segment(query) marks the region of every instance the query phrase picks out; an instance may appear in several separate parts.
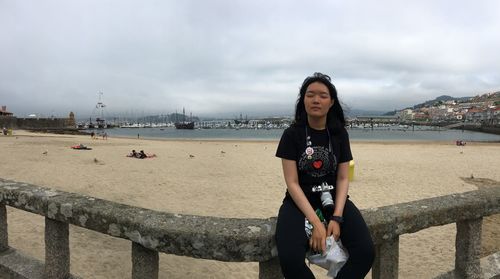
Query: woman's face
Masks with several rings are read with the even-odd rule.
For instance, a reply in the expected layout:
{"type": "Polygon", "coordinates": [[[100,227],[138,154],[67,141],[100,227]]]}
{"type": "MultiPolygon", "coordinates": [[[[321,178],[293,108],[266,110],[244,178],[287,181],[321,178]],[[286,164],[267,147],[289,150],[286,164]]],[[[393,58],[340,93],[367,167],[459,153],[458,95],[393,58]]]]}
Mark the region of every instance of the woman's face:
{"type": "Polygon", "coordinates": [[[326,117],[327,114],[331,106],[333,105],[334,101],[331,97],[327,86],[320,82],[312,82],[307,88],[304,99],[304,103],[306,112],[309,117],[326,117]]]}

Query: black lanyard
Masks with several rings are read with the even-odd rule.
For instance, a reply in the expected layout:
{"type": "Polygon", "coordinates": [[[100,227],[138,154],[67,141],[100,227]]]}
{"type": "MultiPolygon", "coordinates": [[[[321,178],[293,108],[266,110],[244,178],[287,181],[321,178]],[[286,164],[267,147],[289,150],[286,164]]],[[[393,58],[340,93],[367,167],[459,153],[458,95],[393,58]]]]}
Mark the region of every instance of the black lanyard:
{"type": "MultiPolygon", "coordinates": [[[[306,147],[310,147],[312,146],[311,137],[310,137],[308,132],[309,128],[307,124],[305,127],[306,141],[306,147]]],[[[328,128],[326,128],[328,136],[329,148],[329,154],[330,152],[333,156],[333,151],[332,146],[330,133],[328,128]]]]}
{"type": "MultiPolygon", "coordinates": [[[[335,154],[333,152],[331,135],[330,134],[328,127],[326,127],[327,132],[328,136],[329,150],[328,149],[330,156],[331,154],[333,169],[333,171],[335,171],[337,166],[337,162],[335,154]]],[[[306,155],[307,153],[307,148],[313,148],[311,147],[312,145],[311,138],[309,135],[309,128],[308,124],[305,125],[306,145],[306,155]]]]}

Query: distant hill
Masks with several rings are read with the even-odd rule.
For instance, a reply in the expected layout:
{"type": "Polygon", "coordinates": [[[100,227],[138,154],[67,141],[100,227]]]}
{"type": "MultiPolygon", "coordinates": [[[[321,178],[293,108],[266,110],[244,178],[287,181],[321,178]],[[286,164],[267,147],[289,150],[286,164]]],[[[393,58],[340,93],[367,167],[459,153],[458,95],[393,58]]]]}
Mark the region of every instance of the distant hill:
{"type": "Polygon", "coordinates": [[[346,107],[345,111],[344,111],[346,116],[348,117],[365,116],[379,116],[384,114],[384,111],[365,110],[355,109],[351,109],[346,107]]]}
{"type": "Polygon", "coordinates": [[[459,102],[465,102],[471,99],[473,97],[454,97],[446,95],[442,95],[432,100],[430,100],[420,104],[418,104],[412,107],[414,109],[420,108],[428,106],[432,106],[438,103],[443,102],[454,100],[455,100],[459,102]]]}
{"type": "MultiPolygon", "coordinates": [[[[454,97],[447,95],[441,95],[441,96],[434,98],[436,99],[426,101],[423,103],[418,104],[411,107],[407,107],[403,109],[420,109],[418,108],[433,106],[440,103],[448,101],[453,100],[460,102],[465,102],[469,101],[469,100],[474,97],[454,97]]],[[[385,116],[395,115],[397,111],[398,110],[393,110],[395,111],[391,111],[381,114],[385,116]]]]}
{"type": "Polygon", "coordinates": [[[391,116],[396,115],[397,111],[398,110],[393,110],[395,111],[390,111],[383,114],[381,115],[386,116],[391,116]]]}

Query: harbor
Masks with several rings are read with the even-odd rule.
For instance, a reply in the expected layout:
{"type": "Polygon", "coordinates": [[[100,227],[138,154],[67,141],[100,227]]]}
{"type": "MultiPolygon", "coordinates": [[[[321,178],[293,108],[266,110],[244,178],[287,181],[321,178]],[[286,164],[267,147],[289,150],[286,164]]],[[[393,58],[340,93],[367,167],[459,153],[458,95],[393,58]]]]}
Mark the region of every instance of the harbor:
{"type": "MultiPolygon", "coordinates": [[[[234,128],[223,128],[223,127],[207,129],[181,130],[177,129],[173,126],[165,126],[158,127],[124,128],[118,128],[106,129],[107,134],[112,137],[136,138],[138,133],[142,138],[161,139],[182,139],[201,140],[205,139],[255,140],[270,140],[275,141],[279,140],[285,127],[279,127],[271,129],[263,128],[242,128],[238,129],[234,128]]],[[[351,141],[454,141],[458,140],[469,141],[500,142],[500,135],[463,130],[451,129],[443,129],[439,127],[417,126],[415,128],[396,125],[391,126],[381,126],[372,128],[347,128],[351,141]]],[[[89,132],[93,130],[86,130],[89,132]]]]}

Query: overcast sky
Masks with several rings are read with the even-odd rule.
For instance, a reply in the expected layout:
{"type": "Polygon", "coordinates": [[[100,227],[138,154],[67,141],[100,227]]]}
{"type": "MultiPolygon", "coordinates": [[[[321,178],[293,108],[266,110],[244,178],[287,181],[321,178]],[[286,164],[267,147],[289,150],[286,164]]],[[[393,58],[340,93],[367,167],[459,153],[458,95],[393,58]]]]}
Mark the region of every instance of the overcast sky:
{"type": "Polygon", "coordinates": [[[352,109],[390,111],[432,99],[440,95],[469,96],[500,90],[500,1],[319,1],[262,0],[178,1],[83,0],[77,1],[0,0],[0,103],[20,117],[30,113],[64,116],[73,110],[79,118],[91,114],[102,90],[107,114],[119,113],[139,116],[143,114],[181,112],[183,107],[194,115],[279,115],[292,113],[300,85],[305,77],[317,71],[331,75],[342,102],[352,109]]]}

